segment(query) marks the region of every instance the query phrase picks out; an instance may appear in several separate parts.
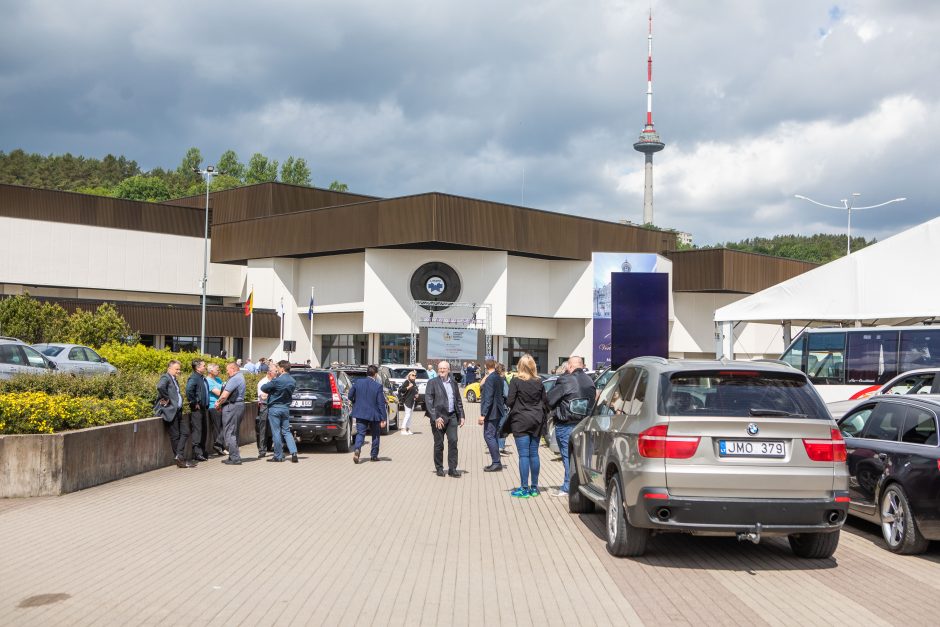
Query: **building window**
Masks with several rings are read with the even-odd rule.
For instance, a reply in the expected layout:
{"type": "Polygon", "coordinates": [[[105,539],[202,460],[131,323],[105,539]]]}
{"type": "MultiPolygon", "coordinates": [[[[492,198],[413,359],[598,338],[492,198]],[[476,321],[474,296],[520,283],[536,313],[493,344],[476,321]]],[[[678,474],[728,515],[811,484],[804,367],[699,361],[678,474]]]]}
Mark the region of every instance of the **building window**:
{"type": "MultiPolygon", "coordinates": [[[[200,336],[166,336],[166,345],[172,352],[198,352],[200,347],[200,336]]],[[[221,354],[223,337],[205,337],[205,344],[206,354],[213,356],[217,356],[221,354]]]]}
{"type": "Polygon", "coordinates": [[[232,339],[232,354],[230,355],[230,359],[243,359],[248,356],[244,354],[244,338],[238,337],[232,339]]]}
{"type": "Polygon", "coordinates": [[[141,345],[149,347],[155,347],[155,335],[140,335],[137,342],[141,345]]]}
{"type": "Polygon", "coordinates": [[[321,360],[323,364],[330,364],[334,362],[349,365],[365,365],[368,361],[368,334],[339,334],[337,335],[322,335],[322,341],[321,360]]]}
{"type": "Polygon", "coordinates": [[[525,354],[530,354],[535,360],[538,372],[546,372],[548,367],[548,340],[540,338],[507,337],[504,342],[503,353],[503,361],[509,370],[514,370],[519,359],[525,354]]]}
{"type": "MultiPolygon", "coordinates": [[[[410,355],[410,350],[411,334],[380,334],[380,351],[379,355],[381,364],[409,364],[411,360],[410,355]]],[[[418,353],[416,345],[416,355],[418,353]]]]}

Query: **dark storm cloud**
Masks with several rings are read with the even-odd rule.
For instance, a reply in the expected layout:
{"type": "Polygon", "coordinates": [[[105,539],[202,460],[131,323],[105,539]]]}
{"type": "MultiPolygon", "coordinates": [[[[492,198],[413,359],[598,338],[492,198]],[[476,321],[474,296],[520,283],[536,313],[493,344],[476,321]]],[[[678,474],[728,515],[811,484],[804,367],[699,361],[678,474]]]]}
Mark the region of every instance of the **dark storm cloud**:
{"type": "MultiPolygon", "coordinates": [[[[209,161],[231,147],[245,160],[256,149],[279,161],[291,154],[309,159],[317,185],[340,179],[357,191],[389,196],[435,190],[515,203],[526,205],[611,219],[641,219],[643,158],[631,148],[645,121],[646,1],[433,2],[408,0],[399,3],[274,1],[270,3],[80,2],[10,2],[0,23],[0,108],[3,149],[88,154],[122,153],[148,167],[174,167],[188,146],[199,146],[209,161]]],[[[940,50],[935,45],[940,9],[917,1],[760,3],[745,0],[655,2],[655,120],[668,148],[656,156],[656,223],[693,232],[699,243],[786,232],[842,231],[844,214],[803,205],[791,197],[800,192],[831,204],[855,190],[872,203],[902,195],[911,199],[896,210],[859,215],[856,232],[881,237],[935,216],[940,88],[932,78],[940,67],[940,50]]]]}

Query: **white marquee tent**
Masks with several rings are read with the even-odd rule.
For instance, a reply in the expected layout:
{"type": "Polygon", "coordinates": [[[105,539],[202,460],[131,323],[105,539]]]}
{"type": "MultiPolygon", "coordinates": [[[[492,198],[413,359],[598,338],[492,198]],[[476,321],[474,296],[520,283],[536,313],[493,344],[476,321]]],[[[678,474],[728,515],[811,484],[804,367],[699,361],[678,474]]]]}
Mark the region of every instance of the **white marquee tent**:
{"type": "Polygon", "coordinates": [[[718,309],[714,318],[719,327],[722,355],[731,357],[733,325],[738,322],[756,322],[799,325],[804,326],[819,323],[833,323],[873,325],[913,324],[940,316],[940,293],[934,273],[940,270],[940,218],[935,218],[856,252],[718,309]]]}

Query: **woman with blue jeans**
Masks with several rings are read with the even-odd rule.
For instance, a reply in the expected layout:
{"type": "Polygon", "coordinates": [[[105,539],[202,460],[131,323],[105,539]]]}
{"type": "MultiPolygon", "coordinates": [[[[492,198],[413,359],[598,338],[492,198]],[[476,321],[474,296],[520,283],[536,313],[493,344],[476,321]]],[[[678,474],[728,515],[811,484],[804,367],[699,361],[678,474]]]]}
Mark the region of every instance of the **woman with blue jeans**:
{"type": "Polygon", "coordinates": [[[547,422],[548,408],[547,399],[543,384],[537,373],[535,361],[529,354],[521,356],[517,366],[517,373],[509,384],[509,393],[507,401],[509,412],[503,431],[513,433],[519,457],[520,486],[511,492],[511,496],[518,498],[529,498],[539,496],[538,482],[540,463],[538,450],[541,437],[547,422]]]}

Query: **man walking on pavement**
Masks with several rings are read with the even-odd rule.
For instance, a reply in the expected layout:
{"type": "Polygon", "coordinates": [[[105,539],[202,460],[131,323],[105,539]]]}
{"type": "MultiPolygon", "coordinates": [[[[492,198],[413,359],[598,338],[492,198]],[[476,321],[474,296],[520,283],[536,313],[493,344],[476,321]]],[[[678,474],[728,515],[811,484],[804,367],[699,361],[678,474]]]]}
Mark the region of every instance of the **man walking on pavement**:
{"type": "Polygon", "coordinates": [[[426,415],[430,418],[432,432],[434,437],[434,462],[438,476],[444,477],[443,460],[444,442],[445,434],[448,442],[448,476],[455,478],[461,478],[458,469],[458,428],[463,426],[465,417],[460,393],[456,382],[451,375],[449,361],[440,361],[437,366],[437,377],[429,381],[426,387],[425,398],[426,415]]]}
{"type": "Polygon", "coordinates": [[[557,492],[552,496],[568,497],[570,473],[569,446],[571,432],[585,414],[573,412],[571,408],[571,402],[580,399],[586,399],[589,407],[594,401],[596,393],[596,386],[589,376],[584,372],[584,364],[583,357],[571,356],[567,362],[567,372],[559,376],[556,383],[548,393],[548,404],[554,410],[555,420],[555,435],[564,466],[564,478],[563,483],[557,492]]]}
{"type": "Polygon", "coordinates": [[[290,430],[289,410],[296,383],[289,373],[291,368],[289,360],[282,360],[277,363],[277,375],[275,379],[261,386],[261,391],[267,394],[268,420],[272,431],[273,443],[272,457],[267,462],[284,462],[284,445],[285,441],[293,463],[298,463],[296,442],[290,430]]]}
{"type": "Polygon", "coordinates": [[[356,421],[357,432],[354,445],[353,460],[355,464],[359,463],[361,450],[367,432],[371,433],[371,461],[379,461],[380,434],[385,425],[387,417],[387,399],[381,383],[375,379],[378,369],[376,365],[369,365],[367,371],[367,377],[357,379],[353,384],[348,395],[349,400],[353,403],[352,416],[356,421]]]}
{"type": "Polygon", "coordinates": [[[216,409],[221,409],[222,415],[222,422],[223,440],[230,456],[223,463],[229,465],[241,465],[241,461],[238,440],[238,426],[245,411],[244,400],[245,396],[246,382],[242,373],[234,362],[229,362],[226,366],[227,373],[229,378],[224,387],[220,397],[216,404],[216,409]]]}
{"type": "Polygon", "coordinates": [[[192,448],[194,459],[199,462],[207,460],[204,449],[203,437],[207,427],[209,392],[209,387],[205,377],[206,371],[206,361],[195,359],[191,362],[192,372],[187,380],[186,389],[186,395],[190,410],[190,417],[192,428],[192,448]]]}
{"type": "Polygon", "coordinates": [[[481,414],[478,423],[484,427],[484,439],[491,457],[491,464],[483,468],[485,472],[502,471],[500,455],[498,437],[500,423],[506,412],[505,399],[503,395],[503,379],[496,372],[496,364],[494,359],[487,359],[485,363],[486,373],[481,392],[481,414]]]}

